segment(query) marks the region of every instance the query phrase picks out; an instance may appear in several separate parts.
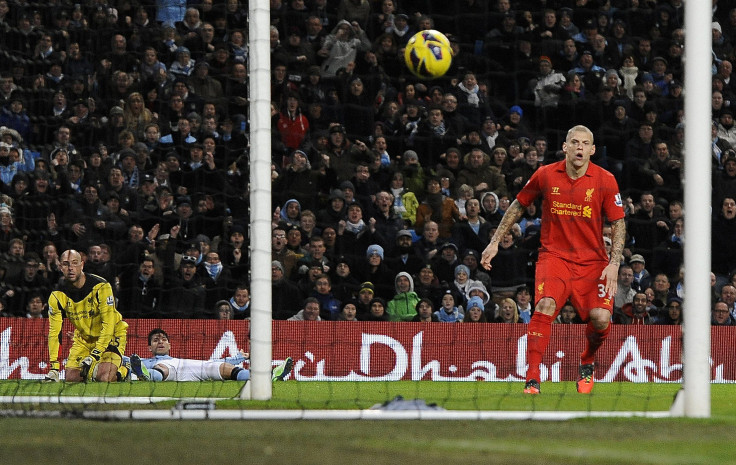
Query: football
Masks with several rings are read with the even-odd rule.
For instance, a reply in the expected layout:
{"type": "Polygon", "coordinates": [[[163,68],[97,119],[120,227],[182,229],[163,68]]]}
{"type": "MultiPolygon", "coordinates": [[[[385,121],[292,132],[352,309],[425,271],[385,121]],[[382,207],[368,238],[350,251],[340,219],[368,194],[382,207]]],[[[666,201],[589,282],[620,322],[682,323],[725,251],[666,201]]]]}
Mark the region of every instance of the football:
{"type": "Polygon", "coordinates": [[[423,79],[430,79],[440,77],[446,73],[451,66],[452,58],[452,51],[450,43],[446,36],[440,32],[435,30],[424,30],[417,33],[409,40],[405,49],[404,56],[406,65],[411,72],[416,76],[423,79]]]}

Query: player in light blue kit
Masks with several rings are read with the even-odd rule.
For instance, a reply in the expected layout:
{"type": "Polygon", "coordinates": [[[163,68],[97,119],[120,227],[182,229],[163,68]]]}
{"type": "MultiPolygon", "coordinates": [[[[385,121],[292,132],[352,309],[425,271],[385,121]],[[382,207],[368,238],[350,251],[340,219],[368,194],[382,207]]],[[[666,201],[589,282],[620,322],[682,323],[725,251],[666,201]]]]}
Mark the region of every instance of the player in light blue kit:
{"type": "MultiPolygon", "coordinates": [[[[154,381],[191,381],[214,380],[228,380],[247,381],[250,377],[250,370],[235,366],[248,359],[248,354],[242,351],[236,356],[218,360],[207,361],[175,358],[169,355],[171,347],[167,333],[163,329],[158,328],[151,331],[148,336],[148,345],[153,357],[142,359],[135,353],[130,358],[131,367],[139,380],[154,381]]],[[[292,370],[293,364],[293,358],[289,357],[272,371],[272,381],[284,380],[292,370]]]]}

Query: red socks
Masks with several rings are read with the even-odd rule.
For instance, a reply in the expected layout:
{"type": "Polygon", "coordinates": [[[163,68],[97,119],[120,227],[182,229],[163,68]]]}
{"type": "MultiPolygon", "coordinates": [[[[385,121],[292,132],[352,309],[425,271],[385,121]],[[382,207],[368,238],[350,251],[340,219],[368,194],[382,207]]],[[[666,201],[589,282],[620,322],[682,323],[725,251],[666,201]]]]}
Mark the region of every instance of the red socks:
{"type": "Polygon", "coordinates": [[[526,377],[527,381],[534,379],[541,382],[540,375],[540,366],[543,355],[548,345],[550,339],[553,317],[536,311],[532,316],[528,327],[527,340],[527,359],[528,367],[526,377]]]}
{"type": "Polygon", "coordinates": [[[581,353],[581,365],[591,364],[594,363],[596,352],[606,339],[611,329],[611,323],[604,330],[599,331],[594,328],[591,322],[588,322],[585,333],[587,342],[585,350],[581,353]]]}

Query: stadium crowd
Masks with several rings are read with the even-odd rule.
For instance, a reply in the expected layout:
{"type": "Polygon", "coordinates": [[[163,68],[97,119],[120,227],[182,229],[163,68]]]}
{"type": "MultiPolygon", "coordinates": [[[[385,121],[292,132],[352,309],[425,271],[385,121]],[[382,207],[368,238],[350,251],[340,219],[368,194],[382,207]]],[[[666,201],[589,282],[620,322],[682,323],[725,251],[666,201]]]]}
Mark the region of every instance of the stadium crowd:
{"type": "MultiPolygon", "coordinates": [[[[455,0],[271,0],[273,248],[273,316],[277,319],[528,322],[532,307],[534,266],[540,227],[539,205],[531,209],[504,240],[490,272],[479,268],[479,257],[510,202],[539,166],[559,160],[567,128],[581,123],[593,129],[597,150],[593,160],[616,175],[626,209],[628,234],[613,320],[629,324],[678,324],[682,321],[683,173],[683,0],[455,0]],[[437,28],[449,37],[454,55],[450,72],[429,82],[415,79],[403,64],[403,48],[415,31],[437,28]]],[[[85,270],[111,281],[124,318],[248,318],[249,276],[248,18],[246,1],[109,0],[29,2],[0,0],[0,279],[0,309],[5,316],[42,317],[48,295],[60,277],[58,255],[71,247],[86,255],[85,270]]],[[[736,3],[713,0],[713,324],[736,324],[736,141],[732,105],[736,105],[736,80],[732,74],[736,36],[736,3]]],[[[566,304],[557,321],[576,322],[575,308],[566,304]]]]}

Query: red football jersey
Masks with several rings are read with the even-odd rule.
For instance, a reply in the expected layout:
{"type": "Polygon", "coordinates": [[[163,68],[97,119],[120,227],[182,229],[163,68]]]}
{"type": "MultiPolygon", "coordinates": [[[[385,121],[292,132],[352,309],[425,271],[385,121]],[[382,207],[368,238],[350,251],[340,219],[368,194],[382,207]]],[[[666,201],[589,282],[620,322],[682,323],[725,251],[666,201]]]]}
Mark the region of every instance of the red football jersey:
{"type": "Polygon", "coordinates": [[[598,261],[608,261],[602,235],[602,227],[606,219],[611,222],[625,217],[620,193],[614,176],[609,172],[590,162],[586,174],[574,181],[567,175],[564,160],[538,168],[516,198],[525,208],[541,195],[542,199],[541,216],[542,220],[540,253],[550,253],[562,259],[582,264],[598,261]]]}

